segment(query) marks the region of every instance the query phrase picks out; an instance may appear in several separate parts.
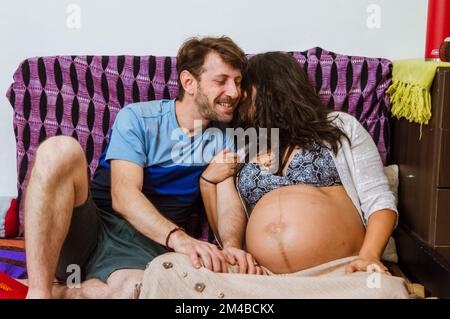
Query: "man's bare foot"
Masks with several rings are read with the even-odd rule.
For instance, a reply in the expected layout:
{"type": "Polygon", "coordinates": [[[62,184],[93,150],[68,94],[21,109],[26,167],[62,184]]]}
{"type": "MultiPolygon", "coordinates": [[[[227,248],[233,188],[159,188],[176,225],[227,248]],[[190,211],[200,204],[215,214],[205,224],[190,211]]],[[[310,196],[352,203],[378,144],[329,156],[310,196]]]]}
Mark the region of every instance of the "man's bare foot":
{"type": "Polygon", "coordinates": [[[72,298],[72,297],[68,295],[69,289],[65,284],[55,282],[54,284],[53,282],[52,293],[53,299],[68,299],[72,298]]]}
{"type": "Polygon", "coordinates": [[[27,294],[26,299],[51,299],[52,297],[52,293],[47,291],[41,291],[29,289],[27,294]]]}
{"type": "Polygon", "coordinates": [[[68,292],[69,288],[65,285],[57,282],[54,282],[52,287],[52,291],[50,292],[29,289],[26,299],[63,299],[70,298],[70,296],[68,296],[68,292]]]}

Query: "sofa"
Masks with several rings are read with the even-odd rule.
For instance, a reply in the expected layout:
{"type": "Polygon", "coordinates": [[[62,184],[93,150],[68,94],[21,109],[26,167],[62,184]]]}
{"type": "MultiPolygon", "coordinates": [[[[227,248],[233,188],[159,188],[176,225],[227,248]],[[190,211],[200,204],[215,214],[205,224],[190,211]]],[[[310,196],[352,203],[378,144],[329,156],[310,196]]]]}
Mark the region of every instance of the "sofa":
{"type": "MultiPolygon", "coordinates": [[[[6,272],[17,278],[26,278],[25,258],[23,248],[23,198],[27,185],[35,152],[40,143],[49,137],[59,135],[71,136],[78,140],[84,150],[89,167],[90,176],[93,176],[98,164],[98,160],[108,141],[108,134],[117,114],[121,108],[130,103],[158,99],[173,99],[178,95],[176,58],[167,56],[61,56],[35,57],[27,59],[20,64],[13,77],[13,82],[6,94],[14,112],[13,125],[17,146],[18,190],[15,232],[9,234],[13,241],[0,240],[0,251],[14,251],[14,256],[5,254],[0,261],[0,271],[6,272]],[[19,273],[17,267],[23,269],[19,273]]],[[[305,51],[287,52],[299,62],[307,73],[313,86],[326,107],[336,110],[347,112],[355,116],[369,132],[375,141],[384,164],[388,164],[390,149],[390,104],[389,97],[385,92],[391,82],[392,64],[388,59],[351,56],[335,53],[316,47],[305,51]]],[[[201,210],[193,215],[191,233],[203,240],[213,242],[214,237],[208,226],[204,212],[201,210]]]]}

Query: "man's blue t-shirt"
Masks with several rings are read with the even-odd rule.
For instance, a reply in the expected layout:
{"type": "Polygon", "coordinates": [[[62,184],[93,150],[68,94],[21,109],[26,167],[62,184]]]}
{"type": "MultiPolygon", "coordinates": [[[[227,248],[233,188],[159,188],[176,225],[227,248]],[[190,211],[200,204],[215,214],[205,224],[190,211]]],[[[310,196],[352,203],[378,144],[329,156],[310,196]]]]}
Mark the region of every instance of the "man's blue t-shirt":
{"type": "Polygon", "coordinates": [[[119,112],[110,133],[110,142],[101,156],[98,168],[91,183],[91,192],[94,200],[99,208],[113,212],[112,205],[110,182],[110,160],[125,160],[136,164],[143,168],[144,172],[143,192],[162,214],[177,224],[186,222],[194,206],[199,198],[199,177],[212,157],[226,147],[234,150],[233,135],[226,136],[226,125],[213,122],[207,129],[196,132],[191,136],[186,135],[177,123],[174,100],[156,100],[158,101],[142,102],[128,105],[119,112]]]}

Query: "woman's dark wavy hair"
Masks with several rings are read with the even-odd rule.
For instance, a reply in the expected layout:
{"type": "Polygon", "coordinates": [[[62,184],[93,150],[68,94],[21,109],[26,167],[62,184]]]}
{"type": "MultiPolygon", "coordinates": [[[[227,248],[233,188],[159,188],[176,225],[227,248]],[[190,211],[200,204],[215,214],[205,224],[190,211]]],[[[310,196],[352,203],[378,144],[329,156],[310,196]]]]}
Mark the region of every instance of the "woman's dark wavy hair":
{"type": "Polygon", "coordinates": [[[270,145],[270,132],[272,128],[279,128],[279,166],[278,175],[282,171],[295,147],[299,146],[305,150],[312,151],[316,145],[329,148],[336,154],[341,143],[341,137],[346,138],[350,142],[347,135],[332,123],[334,119],[327,116],[332,110],[327,109],[314,90],[306,74],[300,64],[290,55],[279,52],[269,52],[252,56],[248,63],[248,69],[243,81],[244,99],[240,107],[235,125],[247,128],[251,127],[258,128],[267,128],[269,147],[270,145]],[[253,87],[256,89],[256,96],[252,96],[253,87]]]}

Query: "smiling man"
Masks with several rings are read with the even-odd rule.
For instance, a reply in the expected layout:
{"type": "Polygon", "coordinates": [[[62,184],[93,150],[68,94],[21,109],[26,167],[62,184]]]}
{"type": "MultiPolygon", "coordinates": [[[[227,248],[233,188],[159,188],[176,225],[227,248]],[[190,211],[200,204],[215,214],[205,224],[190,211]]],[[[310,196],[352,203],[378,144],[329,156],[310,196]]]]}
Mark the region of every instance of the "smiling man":
{"type": "Polygon", "coordinates": [[[42,143],[38,149],[25,200],[26,246],[29,281],[29,298],[71,297],[100,298],[116,297],[123,298],[132,297],[135,284],[141,281],[146,264],[159,255],[171,250],[188,255],[194,267],[204,266],[216,272],[227,271],[226,262],[243,264],[254,261],[241,248],[244,211],[234,208],[240,206],[230,201],[230,212],[222,221],[229,229],[220,237],[228,243],[222,250],[211,244],[192,238],[183,230],[199,197],[199,178],[208,163],[204,160],[199,163],[187,160],[192,154],[181,154],[183,161],[175,161],[172,152],[175,145],[181,141],[187,145],[190,152],[207,149],[209,158],[233,143],[225,138],[219,143],[203,136],[208,127],[225,131],[224,123],[229,123],[241,96],[240,84],[246,65],[246,57],[240,48],[228,37],[216,38],[190,39],[180,48],[177,58],[180,94],[176,100],[159,100],[128,105],[119,112],[110,133],[110,142],[100,160],[99,166],[90,185],[88,183],[87,166],[82,149],[76,140],[69,137],[53,137],[42,143]],[[79,289],[54,288],[53,284],[54,276],[61,281],[68,281],[68,265],[80,265],[82,283],[79,289]]]}

